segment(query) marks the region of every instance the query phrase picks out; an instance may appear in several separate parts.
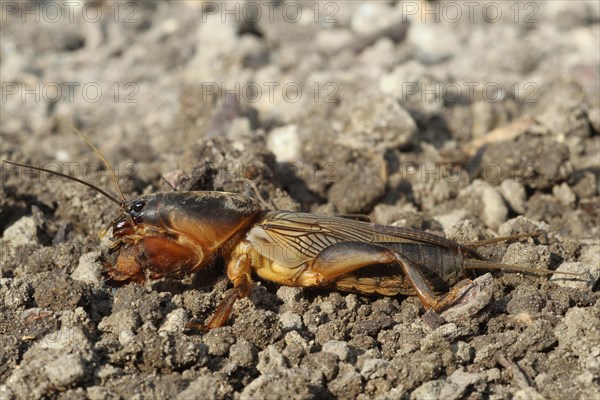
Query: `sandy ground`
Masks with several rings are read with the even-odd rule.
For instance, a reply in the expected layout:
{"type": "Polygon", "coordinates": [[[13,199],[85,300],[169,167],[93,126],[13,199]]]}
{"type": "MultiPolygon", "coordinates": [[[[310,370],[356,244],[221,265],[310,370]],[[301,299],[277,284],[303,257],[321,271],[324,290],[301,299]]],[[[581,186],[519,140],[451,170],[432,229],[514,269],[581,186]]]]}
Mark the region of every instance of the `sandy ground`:
{"type": "Polygon", "coordinates": [[[592,399],[600,390],[600,248],[599,237],[600,115],[600,9],[596,1],[508,2],[274,2],[75,2],[2,2],[0,52],[2,83],[1,158],[73,173],[115,194],[115,187],[105,167],[68,125],[78,127],[96,143],[117,171],[127,199],[157,191],[224,190],[255,196],[248,179],[277,208],[330,214],[368,214],[374,222],[413,227],[465,242],[543,230],[545,234],[515,242],[492,244],[481,251],[495,261],[579,273],[581,280],[498,272],[479,277],[474,309],[459,307],[443,321],[428,315],[416,297],[371,297],[323,290],[282,287],[259,280],[249,298],[237,302],[229,325],[202,335],[183,331],[187,321],[208,319],[229,288],[221,262],[189,278],[112,286],[101,277],[99,232],[117,211],[113,203],[81,185],[3,165],[0,211],[0,399],[62,398],[385,399],[592,399]]]}

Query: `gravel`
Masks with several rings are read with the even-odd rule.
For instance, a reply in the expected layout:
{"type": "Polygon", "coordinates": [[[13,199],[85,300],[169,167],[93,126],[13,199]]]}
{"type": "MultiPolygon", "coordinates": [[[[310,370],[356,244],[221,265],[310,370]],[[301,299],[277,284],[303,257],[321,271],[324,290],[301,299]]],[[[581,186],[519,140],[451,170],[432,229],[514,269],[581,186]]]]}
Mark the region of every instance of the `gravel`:
{"type": "Polygon", "coordinates": [[[187,322],[208,320],[230,287],[222,260],[192,276],[122,285],[104,280],[100,258],[108,243],[97,236],[111,221],[118,208],[103,196],[76,183],[3,164],[0,203],[0,399],[142,398],[287,399],[493,399],[594,398],[600,390],[600,224],[599,40],[600,5],[589,1],[516,3],[485,1],[472,9],[455,2],[304,2],[227,2],[228,15],[222,2],[170,2],[90,3],[74,7],[72,20],[65,4],[57,21],[48,14],[54,3],[4,3],[0,47],[3,88],[0,158],[39,166],[78,176],[110,193],[118,193],[112,176],[70,126],[80,129],[100,149],[115,170],[127,199],[160,191],[219,190],[240,193],[281,209],[326,214],[361,214],[376,222],[420,229],[466,243],[523,233],[529,237],[477,247],[483,256],[497,262],[560,272],[547,275],[501,271],[468,271],[457,304],[439,315],[425,310],[416,296],[366,296],[317,288],[282,287],[257,278],[250,296],[236,303],[227,326],[205,333],[188,331],[187,322]],[[95,8],[102,11],[98,21],[90,19],[95,8]],[[451,20],[458,5],[462,17],[451,20]]]}

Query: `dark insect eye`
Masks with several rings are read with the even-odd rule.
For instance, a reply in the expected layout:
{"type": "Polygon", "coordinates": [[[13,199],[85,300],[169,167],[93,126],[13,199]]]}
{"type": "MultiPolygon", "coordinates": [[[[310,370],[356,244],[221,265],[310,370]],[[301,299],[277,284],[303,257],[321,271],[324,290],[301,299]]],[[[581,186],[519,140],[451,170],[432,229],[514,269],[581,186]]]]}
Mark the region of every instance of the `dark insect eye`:
{"type": "Polygon", "coordinates": [[[141,212],[145,205],[145,201],[141,200],[139,200],[132,204],[132,210],[135,212],[141,212]]]}

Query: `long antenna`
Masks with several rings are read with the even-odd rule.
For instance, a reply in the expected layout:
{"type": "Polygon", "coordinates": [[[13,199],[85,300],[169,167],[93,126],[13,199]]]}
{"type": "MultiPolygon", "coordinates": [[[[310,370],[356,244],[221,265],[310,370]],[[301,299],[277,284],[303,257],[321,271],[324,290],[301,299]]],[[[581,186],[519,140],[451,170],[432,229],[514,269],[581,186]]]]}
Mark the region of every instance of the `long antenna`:
{"type": "Polygon", "coordinates": [[[87,144],[101,159],[112,175],[114,181],[117,187],[119,193],[122,200],[121,204],[125,204],[127,201],[125,198],[117,177],[114,171],[104,156],[93,144],[84,134],[73,126],[67,122],[67,125],[73,129],[77,133],[82,137],[87,144]]]}
{"type": "Polygon", "coordinates": [[[553,270],[538,268],[526,267],[526,266],[497,263],[492,261],[482,260],[478,260],[470,259],[465,261],[464,269],[497,269],[509,271],[529,273],[537,275],[549,275],[554,274],[571,276],[582,277],[582,274],[570,272],[557,271],[553,270]]]}
{"type": "Polygon", "coordinates": [[[122,208],[125,208],[125,201],[121,202],[103,190],[96,186],[88,182],[69,175],[43,168],[9,161],[5,160],[1,160],[5,163],[17,166],[19,167],[42,171],[69,179],[84,185],[95,190],[103,195],[118,205],[122,208]]]}

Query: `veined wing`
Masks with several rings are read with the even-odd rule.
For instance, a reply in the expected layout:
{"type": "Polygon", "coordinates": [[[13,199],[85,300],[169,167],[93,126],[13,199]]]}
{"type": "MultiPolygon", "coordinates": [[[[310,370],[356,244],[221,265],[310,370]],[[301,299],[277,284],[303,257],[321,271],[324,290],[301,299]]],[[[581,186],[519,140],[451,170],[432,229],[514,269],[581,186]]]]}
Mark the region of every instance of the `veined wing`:
{"type": "Polygon", "coordinates": [[[348,219],[312,214],[277,211],[267,213],[258,224],[270,238],[273,243],[295,253],[299,256],[316,257],[321,251],[335,243],[350,241],[370,243],[417,243],[434,245],[452,249],[475,258],[482,258],[476,251],[468,247],[442,237],[424,232],[407,228],[369,223],[348,219]]]}

